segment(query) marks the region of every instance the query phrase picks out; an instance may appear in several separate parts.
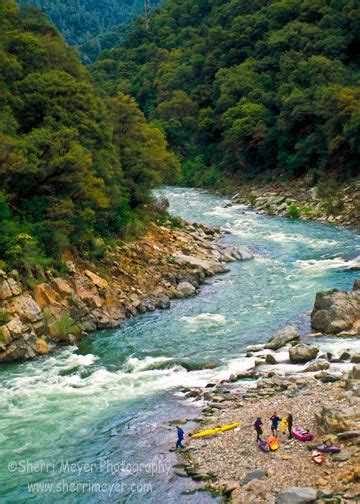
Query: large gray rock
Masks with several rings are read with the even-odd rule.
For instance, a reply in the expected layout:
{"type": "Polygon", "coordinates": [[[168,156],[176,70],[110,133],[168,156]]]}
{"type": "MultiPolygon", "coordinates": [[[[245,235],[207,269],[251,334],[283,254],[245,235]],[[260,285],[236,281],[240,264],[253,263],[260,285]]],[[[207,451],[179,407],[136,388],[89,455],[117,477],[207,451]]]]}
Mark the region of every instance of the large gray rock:
{"type": "Polygon", "coordinates": [[[324,383],[330,383],[338,381],[342,378],[342,374],[340,374],[330,373],[324,370],[314,375],[314,377],[318,380],[322,381],[324,383]]]}
{"type": "Polygon", "coordinates": [[[346,381],[346,389],[351,391],[355,396],[360,397],[360,364],[356,364],[349,373],[348,378],[346,381]]]}
{"type": "Polygon", "coordinates": [[[286,326],[286,327],[277,332],[274,336],[271,337],[269,341],[265,346],[266,349],[277,350],[292,341],[299,339],[300,334],[297,328],[293,326],[286,326]]]}
{"type": "Polygon", "coordinates": [[[317,492],[315,489],[308,487],[289,487],[284,489],[279,492],[276,498],[276,504],[301,504],[312,503],[316,501],[317,496],[317,492]]]}
{"type": "Polygon", "coordinates": [[[195,288],[191,283],[187,282],[180,282],[177,287],[177,291],[181,297],[184,297],[189,296],[195,293],[196,289],[195,288]]]}
{"type": "Polygon", "coordinates": [[[311,362],[310,361],[306,367],[305,366],[304,372],[315,372],[325,370],[329,368],[330,364],[327,360],[323,359],[318,359],[311,362]]]}
{"type": "Polygon", "coordinates": [[[246,485],[251,481],[256,479],[257,480],[265,479],[267,476],[267,470],[265,469],[257,469],[247,473],[244,478],[242,482],[242,485],[246,485]]]}
{"type": "Polygon", "coordinates": [[[336,334],[347,331],[355,335],[360,332],[360,292],[357,280],[354,285],[355,290],[347,292],[334,291],[317,293],[314,308],[311,315],[311,320],[312,328],[316,331],[328,334],[336,334]]]}
{"type": "Polygon", "coordinates": [[[218,261],[212,260],[201,259],[194,256],[190,256],[180,253],[174,253],[172,256],[174,261],[178,264],[184,266],[190,266],[200,268],[208,275],[213,275],[225,272],[230,270],[218,261]]]}
{"type": "Polygon", "coordinates": [[[301,343],[295,346],[294,346],[289,349],[289,357],[291,362],[296,363],[302,363],[310,361],[316,358],[319,351],[317,347],[310,345],[305,344],[301,343]]]}

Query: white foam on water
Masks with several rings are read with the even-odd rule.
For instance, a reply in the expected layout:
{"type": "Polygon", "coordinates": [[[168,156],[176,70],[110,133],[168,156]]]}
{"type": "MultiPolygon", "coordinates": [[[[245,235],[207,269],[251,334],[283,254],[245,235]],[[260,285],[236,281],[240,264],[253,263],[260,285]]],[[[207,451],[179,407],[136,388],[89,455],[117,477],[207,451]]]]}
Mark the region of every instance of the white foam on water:
{"type": "Polygon", "coordinates": [[[239,210],[240,206],[238,205],[232,205],[231,207],[217,206],[212,208],[211,210],[204,212],[205,215],[216,216],[227,217],[236,211],[239,210]]]}
{"type": "Polygon", "coordinates": [[[314,248],[319,248],[336,246],[340,243],[335,240],[331,239],[309,238],[308,236],[300,234],[294,234],[279,232],[275,233],[267,234],[267,239],[277,242],[284,243],[294,242],[299,243],[303,243],[314,248]]]}
{"type": "Polygon", "coordinates": [[[195,316],[184,316],[180,319],[192,326],[197,326],[201,325],[212,326],[226,323],[226,318],[224,315],[211,313],[202,313],[195,316]]]}
{"type": "Polygon", "coordinates": [[[143,359],[139,359],[135,357],[129,357],[123,365],[123,369],[128,372],[137,372],[141,371],[146,370],[157,365],[158,364],[162,364],[168,362],[170,362],[174,359],[166,357],[155,357],[147,356],[143,359]]]}
{"type": "Polygon", "coordinates": [[[329,269],[342,270],[350,269],[358,267],[360,268],[360,258],[358,257],[352,260],[348,261],[341,257],[337,257],[332,259],[323,259],[315,260],[317,259],[303,260],[298,260],[294,263],[298,268],[306,272],[315,273],[320,273],[329,269]]]}

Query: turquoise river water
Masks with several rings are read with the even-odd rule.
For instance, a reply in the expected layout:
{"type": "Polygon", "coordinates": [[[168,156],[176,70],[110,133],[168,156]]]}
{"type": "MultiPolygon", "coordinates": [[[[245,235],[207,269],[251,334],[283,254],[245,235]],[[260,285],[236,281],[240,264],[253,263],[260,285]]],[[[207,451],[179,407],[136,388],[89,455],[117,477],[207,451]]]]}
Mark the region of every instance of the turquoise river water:
{"type": "MultiPolygon", "coordinates": [[[[162,191],[170,200],[172,213],[194,221],[226,228],[232,232],[223,238],[224,242],[248,245],[255,253],[255,260],[231,264],[231,272],[209,279],[197,297],[172,302],[171,309],[143,315],[127,322],[120,329],[95,333],[87,337],[79,347],[67,347],[36,361],[8,365],[0,367],[0,502],[18,504],[24,502],[51,503],[206,503],[215,501],[208,493],[197,491],[191,480],[174,476],[173,467],[177,456],[169,451],[177,436],[168,421],[180,418],[196,418],[200,409],[183,398],[180,392],[182,386],[200,386],[251,366],[243,354],[247,345],[263,342],[275,331],[288,323],[295,323],[304,334],[310,332],[308,312],[312,307],[316,291],[333,288],[349,289],[359,272],[352,269],[360,252],[360,236],[353,230],[315,222],[303,222],[262,216],[239,205],[223,208],[226,199],[191,189],[167,188],[162,191]],[[214,369],[200,369],[206,363],[214,364],[214,369]]],[[[322,338],[318,343],[334,352],[354,347],[355,342],[322,338]]]]}

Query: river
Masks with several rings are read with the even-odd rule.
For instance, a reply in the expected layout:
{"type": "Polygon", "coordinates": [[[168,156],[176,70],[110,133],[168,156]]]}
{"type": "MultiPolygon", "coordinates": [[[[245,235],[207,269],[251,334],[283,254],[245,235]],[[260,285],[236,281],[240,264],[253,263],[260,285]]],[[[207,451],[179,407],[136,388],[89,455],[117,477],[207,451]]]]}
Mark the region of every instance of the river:
{"type": "MultiPolygon", "coordinates": [[[[95,333],[86,338],[79,347],[67,347],[36,361],[4,365],[0,369],[0,439],[1,447],[0,470],[0,501],[7,503],[143,503],[206,503],[215,501],[208,493],[196,491],[196,485],[187,479],[174,476],[172,465],[176,463],[176,455],[168,451],[176,437],[175,429],[167,423],[174,418],[197,418],[200,408],[184,400],[180,392],[182,386],[202,385],[248,367],[250,363],[244,356],[245,346],[263,342],[275,331],[288,323],[295,323],[304,335],[310,331],[308,312],[312,307],[316,291],[334,288],[349,289],[359,273],[350,269],[352,259],[360,254],[360,236],[353,230],[316,222],[306,222],[262,216],[239,205],[224,208],[225,199],[192,189],[165,188],[162,192],[170,199],[172,213],[186,219],[226,228],[232,232],[223,238],[227,243],[249,245],[255,253],[255,260],[231,264],[231,272],[208,280],[198,296],[173,302],[169,310],[145,314],[127,322],[120,329],[95,333]],[[200,369],[209,363],[213,369],[200,369]]],[[[354,347],[355,341],[321,338],[321,347],[334,352],[354,347]]]]}

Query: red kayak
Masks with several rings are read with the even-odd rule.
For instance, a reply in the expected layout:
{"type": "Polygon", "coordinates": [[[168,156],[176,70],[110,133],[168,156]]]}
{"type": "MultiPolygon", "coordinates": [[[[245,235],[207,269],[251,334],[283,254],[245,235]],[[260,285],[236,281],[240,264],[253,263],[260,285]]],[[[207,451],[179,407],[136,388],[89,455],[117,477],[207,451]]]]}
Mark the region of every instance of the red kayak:
{"type": "Polygon", "coordinates": [[[307,430],[303,429],[303,428],[298,426],[294,426],[291,431],[294,438],[295,438],[301,441],[310,441],[314,439],[315,434],[310,432],[307,430]]]}

